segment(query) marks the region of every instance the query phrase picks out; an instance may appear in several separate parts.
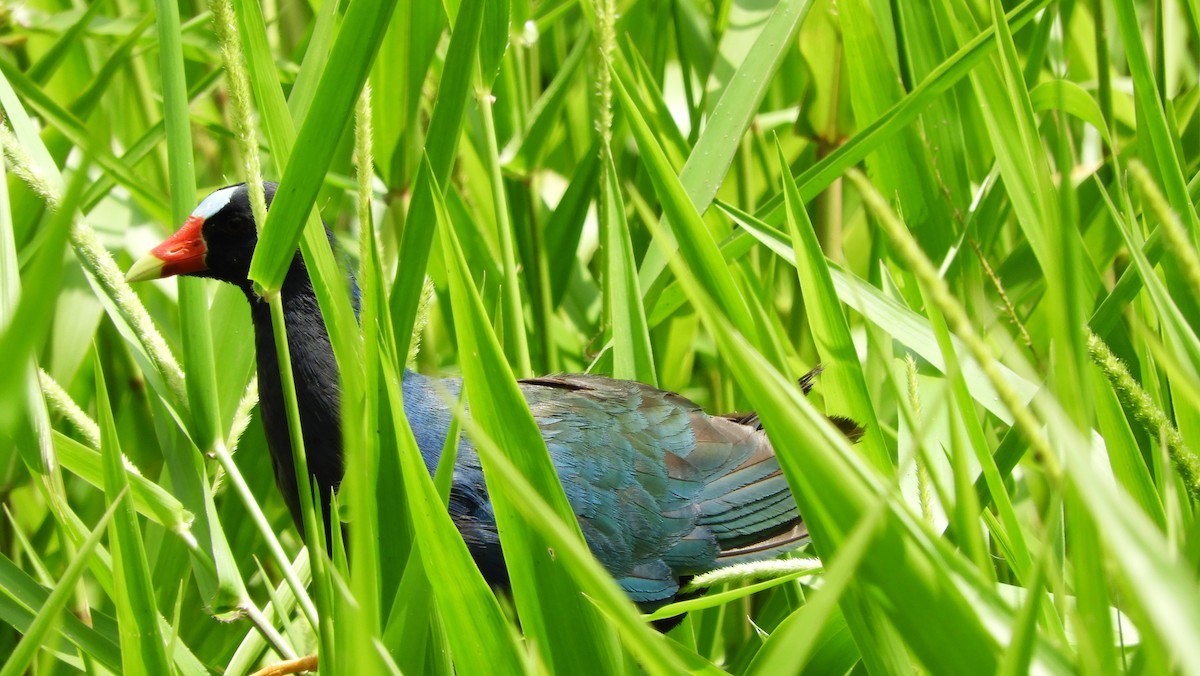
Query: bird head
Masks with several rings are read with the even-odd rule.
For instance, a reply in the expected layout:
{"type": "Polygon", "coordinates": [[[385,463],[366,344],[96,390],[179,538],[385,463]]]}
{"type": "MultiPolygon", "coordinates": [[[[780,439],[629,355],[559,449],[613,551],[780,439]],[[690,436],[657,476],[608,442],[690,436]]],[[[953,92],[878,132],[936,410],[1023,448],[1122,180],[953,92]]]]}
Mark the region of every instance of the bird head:
{"type": "MultiPolygon", "coordinates": [[[[250,264],[258,238],[246,183],[242,183],[217,190],[205,197],[187,218],[181,228],[131,266],[126,275],[126,281],[133,282],[182,275],[212,278],[246,287],[250,264]]],[[[275,193],[277,184],[270,182],[263,182],[268,207],[275,193]]]]}

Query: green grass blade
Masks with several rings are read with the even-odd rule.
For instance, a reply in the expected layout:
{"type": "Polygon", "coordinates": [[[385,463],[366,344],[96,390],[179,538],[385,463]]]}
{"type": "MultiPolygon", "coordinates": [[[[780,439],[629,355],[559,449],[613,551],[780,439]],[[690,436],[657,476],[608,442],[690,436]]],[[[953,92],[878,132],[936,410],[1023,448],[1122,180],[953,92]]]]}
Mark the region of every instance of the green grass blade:
{"type": "MultiPolygon", "coordinates": [[[[759,37],[748,51],[714,106],[707,125],[701,133],[678,178],[695,212],[703,213],[715,196],[732,162],[738,144],[730,141],[741,137],[749,127],[787,50],[794,40],[800,25],[812,4],[811,0],[781,0],[767,19],[759,37]]],[[[669,237],[659,246],[651,248],[639,271],[639,279],[644,292],[648,292],[666,266],[666,259],[674,250],[675,245],[669,237]]],[[[659,228],[664,233],[672,232],[674,228],[659,228]]]]}
{"type": "Polygon", "coordinates": [[[1139,119],[1139,126],[1143,125],[1147,137],[1145,143],[1153,154],[1154,161],[1147,161],[1146,165],[1155,167],[1156,178],[1162,181],[1172,208],[1182,217],[1194,239],[1200,231],[1200,219],[1189,195],[1174,140],[1179,135],[1171,131],[1160,92],[1160,84],[1154,74],[1141,36],[1142,25],[1130,3],[1116,3],[1115,8],[1116,18],[1133,84],[1139,119]]]}
{"type": "Polygon", "coordinates": [[[607,305],[611,314],[609,321],[613,331],[613,377],[637,380],[650,384],[658,384],[641,294],[636,275],[636,269],[623,202],[621,198],[618,175],[610,155],[606,154],[601,191],[601,218],[604,223],[608,284],[604,288],[609,297],[607,305]]]}
{"type": "MultiPolygon", "coordinates": [[[[194,567],[193,572],[214,613],[219,615],[235,611],[246,593],[223,530],[214,520],[216,513],[211,490],[199,453],[188,445],[165,448],[174,488],[183,495],[189,509],[196,517],[193,527],[197,537],[203,544],[206,559],[194,567]]],[[[167,144],[172,226],[182,225],[195,204],[195,178],[193,168],[193,148],[177,5],[163,0],[157,3],[157,17],[166,140],[167,144]]],[[[191,416],[189,431],[201,452],[210,452],[217,443],[223,444],[206,286],[201,280],[179,277],[179,287],[185,379],[191,416]]]]}
{"type": "Polygon", "coordinates": [[[482,18],[482,2],[469,1],[457,18],[452,32],[436,100],[426,136],[426,163],[422,163],[413,186],[413,199],[400,242],[406,264],[399,268],[391,294],[391,316],[400,354],[406,354],[423,287],[423,282],[435,231],[436,213],[427,181],[447,186],[464,121],[467,104],[472,92],[482,18]],[[428,165],[431,173],[423,173],[428,165]]]}
{"type": "MultiPolygon", "coordinates": [[[[973,71],[995,46],[994,28],[985,28],[935,69],[918,85],[880,117],[865,127],[824,158],[795,176],[802,197],[807,201],[819,194],[851,167],[861,161],[892,135],[904,129],[937,97],[944,93],[973,71]]],[[[1022,27],[1036,16],[1049,4],[1050,0],[1027,0],[1007,14],[1006,18],[1012,31],[1022,27]]],[[[776,194],[762,203],[755,215],[766,220],[778,212],[783,200],[782,194],[776,194]]]]}
{"type": "MultiPolygon", "coordinates": [[[[945,254],[957,229],[951,207],[947,202],[935,177],[929,150],[915,125],[897,131],[891,139],[883,142],[866,159],[869,172],[884,193],[897,196],[906,221],[933,258],[939,258],[945,254]]],[[[839,22],[844,37],[850,94],[856,119],[864,126],[882,115],[904,97],[889,55],[883,35],[887,27],[879,22],[888,19],[877,15],[866,0],[850,0],[839,5],[839,22]]]]}
{"type": "Polygon", "coordinates": [[[837,557],[829,564],[823,585],[811,600],[781,623],[766,641],[747,670],[747,674],[799,673],[810,659],[817,639],[820,635],[819,628],[825,625],[837,610],[839,600],[858,570],[883,520],[884,510],[878,507],[864,518],[840,549],[837,557]]]}
{"type": "Polygon", "coordinates": [[[876,414],[870,400],[864,377],[850,332],[850,328],[836,293],[826,260],[790,172],[782,149],[777,142],[778,157],[784,188],[786,219],[794,253],[794,261],[805,302],[805,310],[822,365],[822,380],[831,386],[825,389],[828,412],[855,420],[865,429],[863,450],[879,471],[890,474],[893,469],[876,414]]]}
{"type": "Polygon", "coordinates": [[[754,325],[744,299],[740,294],[712,236],[667,160],[652,131],[641,115],[640,108],[630,96],[628,85],[614,72],[613,83],[614,91],[636,139],[646,167],[672,229],[677,229],[676,239],[681,252],[702,275],[706,290],[721,303],[721,307],[738,326],[750,328],[754,325]]]}
{"type": "Polygon", "coordinates": [[[22,638],[0,669],[0,676],[13,676],[26,673],[44,639],[58,621],[85,568],[89,556],[104,534],[111,519],[123,503],[126,493],[122,491],[116,495],[94,529],[78,550],[74,559],[60,578],[57,584],[41,606],[31,624],[24,630],[22,638]]]}
{"type": "MultiPolygon", "coordinates": [[[[574,517],[537,426],[488,322],[487,315],[468,270],[466,261],[434,188],[434,202],[438,209],[441,240],[449,280],[466,393],[474,420],[504,447],[541,496],[566,523],[575,524],[574,517]]],[[[499,526],[506,563],[524,631],[534,639],[548,666],[567,673],[600,665],[606,670],[613,669],[612,640],[599,615],[584,599],[565,569],[550,555],[545,542],[531,529],[513,505],[512,487],[492,481],[487,484],[499,526]]],[[[485,478],[490,464],[485,458],[485,478]]],[[[576,537],[583,538],[576,525],[576,537]]]]}
{"type": "Polygon", "coordinates": [[[381,355],[388,378],[384,379],[396,427],[397,447],[416,539],[421,543],[418,549],[426,571],[439,571],[428,579],[444,622],[457,629],[447,635],[456,668],[465,673],[482,673],[493,670],[503,673],[519,673],[522,659],[510,628],[495,597],[472,560],[469,552],[434,487],[405,416],[399,384],[400,374],[395,364],[389,363],[388,355],[381,355]]]}
{"type": "Polygon", "coordinates": [[[338,64],[338,68],[326,70],[322,75],[312,106],[305,117],[295,144],[304,150],[290,158],[251,264],[250,278],[262,285],[269,295],[278,292],[300,239],[301,233],[343,129],[350,118],[359,91],[369,72],[371,63],[382,39],[395,4],[394,0],[384,0],[379,3],[357,3],[349,8],[330,54],[330,61],[338,64]]]}
{"type": "MultiPolygon", "coordinates": [[[[681,673],[685,668],[679,661],[678,654],[669,650],[667,641],[640,620],[626,596],[596,560],[578,534],[578,526],[573,516],[563,519],[512,460],[507,452],[473,419],[464,420],[464,426],[477,443],[477,447],[490,471],[499,476],[512,493],[514,506],[563,560],[563,569],[571,574],[588,600],[603,612],[607,618],[620,628],[622,638],[649,672],[659,674],[681,673]]],[[[691,664],[686,668],[703,673],[720,673],[714,666],[710,669],[691,664]]],[[[609,673],[613,672],[613,667],[607,665],[609,673]]]]}
{"type": "MultiPolygon", "coordinates": [[[[123,602],[117,604],[117,614],[120,626],[123,671],[129,674],[167,674],[175,672],[166,656],[164,639],[158,621],[158,611],[145,546],[132,503],[123,499],[117,507],[109,529],[113,559],[113,577],[123,602]]],[[[95,366],[102,451],[105,458],[105,493],[111,507],[127,489],[126,476],[121,460],[120,442],[113,417],[102,369],[97,358],[95,366]]]]}
{"type": "MultiPolygon", "coordinates": [[[[78,203],[87,174],[86,166],[74,176],[59,212],[51,217],[43,232],[43,238],[36,257],[29,265],[16,305],[6,312],[0,337],[0,349],[16,364],[29,365],[35,353],[35,348],[44,342],[51,326],[55,304],[63,279],[64,258],[63,254],[73,223],[74,210],[78,203]]],[[[29,379],[35,375],[34,369],[21,367],[0,370],[0,400],[17,402],[25,390],[29,379]]],[[[12,405],[0,410],[0,429],[10,430],[22,413],[23,405],[12,405]]],[[[13,299],[10,295],[5,304],[9,305],[13,299]]]]}

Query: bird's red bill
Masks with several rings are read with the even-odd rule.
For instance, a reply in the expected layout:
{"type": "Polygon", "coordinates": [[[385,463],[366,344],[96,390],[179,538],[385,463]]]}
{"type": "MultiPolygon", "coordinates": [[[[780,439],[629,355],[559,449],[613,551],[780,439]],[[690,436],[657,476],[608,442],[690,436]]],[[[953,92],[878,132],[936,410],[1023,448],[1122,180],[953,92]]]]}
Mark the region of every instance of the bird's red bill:
{"type": "Polygon", "coordinates": [[[191,273],[207,269],[205,258],[208,249],[201,230],[205,219],[198,216],[190,216],[179,230],[135,263],[130,269],[126,277],[128,281],[138,281],[191,273]]]}

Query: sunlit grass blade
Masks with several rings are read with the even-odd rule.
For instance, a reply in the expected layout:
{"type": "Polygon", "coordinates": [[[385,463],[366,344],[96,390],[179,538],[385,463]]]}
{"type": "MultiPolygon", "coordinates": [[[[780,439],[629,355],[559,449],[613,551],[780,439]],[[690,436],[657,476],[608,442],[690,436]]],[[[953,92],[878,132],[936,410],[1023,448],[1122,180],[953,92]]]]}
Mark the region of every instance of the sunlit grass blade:
{"type": "Polygon", "coordinates": [[[12,676],[25,673],[46,636],[54,626],[74,591],[75,586],[86,566],[87,559],[104,534],[112,517],[123,504],[123,499],[128,496],[123,489],[114,498],[92,532],[79,548],[74,559],[60,578],[55,587],[38,610],[37,614],[31,623],[24,631],[22,640],[8,657],[0,671],[0,676],[12,676]]]}
{"type": "Polygon", "coordinates": [[[525,173],[538,166],[542,160],[569,95],[574,92],[573,81],[592,45],[591,39],[579,39],[562,65],[550,85],[529,112],[530,116],[525,130],[513,140],[503,153],[504,167],[507,171],[525,173]]]}
{"type": "Polygon", "coordinates": [[[443,619],[456,629],[447,636],[457,670],[465,672],[488,672],[517,673],[522,661],[510,627],[495,597],[480,573],[433,485],[405,416],[399,382],[401,375],[395,364],[388,363],[388,355],[381,355],[386,376],[385,383],[396,429],[399,458],[406,485],[406,494],[425,571],[439,571],[430,577],[429,582],[443,619]]]}
{"type": "MultiPolygon", "coordinates": [[[[493,333],[463,255],[435,190],[434,202],[437,207],[441,242],[448,275],[466,391],[473,419],[502,445],[558,516],[574,524],[574,516],[531,413],[493,333]]],[[[546,664],[558,670],[573,671],[599,665],[612,669],[612,639],[597,613],[578,592],[575,583],[549,553],[544,542],[513,507],[512,487],[492,480],[487,486],[496,512],[505,559],[524,631],[536,638],[546,664]]],[[[485,477],[490,464],[485,458],[485,477]]]]}
{"type": "MultiPolygon", "coordinates": [[[[704,213],[724,179],[738,145],[730,140],[739,138],[746,132],[765,95],[772,77],[779,67],[803,20],[812,4],[811,0],[783,0],[776,5],[770,16],[766,18],[760,36],[750,48],[714,105],[707,124],[699,136],[678,177],[691,204],[698,213],[704,213]]],[[[673,251],[668,238],[662,245],[651,248],[639,271],[639,279],[644,293],[648,291],[666,266],[666,260],[673,251]]]]}
{"type": "MultiPolygon", "coordinates": [[[[117,507],[109,531],[112,547],[114,582],[124,602],[117,605],[117,614],[120,626],[123,671],[130,674],[173,674],[172,664],[167,661],[164,640],[158,621],[158,611],[145,546],[134,508],[130,501],[123,499],[117,507]]],[[[111,507],[127,489],[118,436],[109,402],[109,395],[98,357],[95,366],[102,450],[105,460],[105,493],[111,507]]]]}
{"type": "Polygon", "coordinates": [[[269,295],[276,293],[280,287],[300,239],[301,233],[342,131],[350,117],[359,91],[365,80],[395,4],[394,0],[385,0],[379,3],[351,5],[331,51],[330,60],[338,64],[338,68],[325,71],[317,88],[312,106],[307,112],[295,143],[304,150],[290,158],[251,265],[250,278],[263,285],[269,295]]]}
{"type": "MultiPolygon", "coordinates": [[[[1093,385],[1096,389],[1097,423],[1098,430],[1105,441],[1105,445],[1115,478],[1122,484],[1125,489],[1160,529],[1166,526],[1164,509],[1145,461],[1126,416],[1112,387],[1106,383],[1093,385]]],[[[1097,369],[1092,371],[1092,382],[1101,377],[1097,369]]]]}
{"type": "MultiPolygon", "coordinates": [[[[1178,641],[1184,636],[1200,632],[1200,605],[1193,602],[1200,589],[1183,579],[1186,574],[1177,561],[1163,555],[1167,544],[1161,533],[1152,527],[1147,518],[1115,484],[1100,480],[1089,456],[1094,451],[1084,434],[1078,431],[1057,400],[1045,396],[1034,399],[1032,410],[1025,410],[1016,393],[1005,385],[993,362],[989,364],[985,348],[967,321],[961,305],[949,294],[931,262],[921,253],[883,199],[861,175],[851,174],[875,216],[884,226],[889,236],[935,300],[953,328],[965,335],[971,335],[968,345],[973,355],[987,366],[988,374],[1043,466],[1043,472],[1059,481],[1070,481],[1094,520],[1105,525],[1106,548],[1115,560],[1123,586],[1135,608],[1139,619],[1178,641]],[[1038,420],[1047,420],[1046,427],[1054,431],[1058,443],[1051,449],[1038,420]]],[[[1198,659],[1200,651],[1175,643],[1173,657],[1185,662],[1198,659]]]]}
{"type": "MultiPolygon", "coordinates": [[[[130,499],[140,513],[171,531],[181,533],[188,531],[192,516],[170,492],[126,467],[127,481],[131,488],[130,499]]],[[[100,453],[56,432],[54,438],[57,455],[64,468],[96,487],[104,488],[103,457],[100,453]]]]}
{"type": "MultiPolygon", "coordinates": [[[[870,175],[885,194],[894,195],[916,237],[934,258],[944,256],[960,226],[956,223],[948,203],[935,175],[929,150],[917,125],[905,125],[865,159],[870,175]]],[[[867,0],[849,0],[839,5],[838,19],[844,37],[850,96],[856,118],[863,127],[882,116],[903,97],[904,93],[887,52],[889,32],[867,0]]]]}
{"type": "Polygon", "coordinates": [[[83,149],[90,157],[122,186],[138,197],[144,207],[163,218],[168,215],[163,200],[146,186],[145,182],[136,176],[127,164],[108,149],[92,141],[92,137],[83,123],[46,94],[24,74],[6,61],[0,59],[0,70],[8,83],[22,95],[24,102],[40,114],[46,122],[51,123],[73,143],[83,149]]]}
{"type": "MultiPolygon", "coordinates": [[[[35,371],[29,367],[36,347],[44,341],[50,329],[55,305],[61,287],[64,271],[64,252],[73,224],[73,216],[87,176],[86,162],[84,167],[72,177],[72,182],[58,212],[51,215],[45,226],[39,250],[27,269],[18,301],[9,295],[5,303],[7,307],[0,320],[0,351],[20,367],[0,369],[0,400],[16,402],[20,399],[30,378],[35,377],[35,371]]],[[[14,405],[0,410],[0,430],[11,430],[24,406],[14,405]]]]}
{"type": "MultiPolygon", "coordinates": [[[[483,160],[487,170],[503,271],[503,279],[501,283],[501,313],[503,345],[512,368],[523,377],[532,375],[524,308],[521,295],[521,285],[517,272],[517,265],[514,243],[513,221],[510,215],[507,193],[501,172],[499,152],[490,90],[484,90],[478,98],[480,119],[483,127],[483,160]]],[[[494,3],[488,3],[486,7],[492,7],[494,3]]]]}
{"type": "MultiPolygon", "coordinates": [[[[842,268],[826,261],[832,282],[840,300],[944,372],[945,364],[929,321],[842,268]]],[[[720,208],[745,227],[745,231],[736,235],[725,244],[725,252],[735,254],[753,238],[762,243],[790,264],[796,265],[795,253],[787,236],[749,215],[719,203],[720,208]]],[[[997,400],[995,391],[973,361],[964,360],[961,366],[973,397],[991,413],[1006,422],[1011,422],[1011,415],[997,400]]],[[[1007,379],[1025,401],[1032,399],[1039,387],[1002,365],[998,366],[1007,379]]],[[[682,288],[668,289],[663,295],[659,305],[670,302],[664,310],[679,302],[671,292],[682,293],[682,288]]],[[[956,352],[962,354],[965,349],[957,338],[951,336],[956,352]]],[[[650,317],[651,326],[660,315],[656,313],[650,317]]]]}
{"type": "MultiPolygon", "coordinates": [[[[710,591],[698,598],[679,601],[664,606],[647,615],[646,619],[655,620],[672,617],[685,613],[720,606],[737,599],[746,597],[754,593],[772,588],[806,576],[814,576],[825,572],[819,561],[812,559],[788,559],[780,562],[789,564],[807,564],[799,569],[760,581],[720,592],[710,591]]],[[[725,572],[726,569],[719,569],[706,575],[725,572]]],[[[694,579],[690,584],[694,585],[698,581],[694,579]]]]}
{"type": "Polygon", "coordinates": [[[1118,3],[1115,8],[1118,29],[1124,41],[1123,46],[1133,84],[1140,128],[1143,124],[1146,135],[1144,147],[1152,150],[1154,161],[1146,163],[1155,167],[1157,178],[1162,181],[1171,205],[1185,222],[1195,238],[1200,230],[1200,220],[1188,191],[1186,178],[1182,173],[1174,139],[1179,135],[1171,132],[1160,90],[1161,83],[1157,81],[1141,35],[1142,26],[1131,4],[1118,3]]]}
{"type": "Polygon", "coordinates": [[[427,161],[422,163],[413,184],[413,199],[401,237],[400,246],[406,264],[400,266],[391,293],[390,308],[399,354],[407,353],[435,231],[436,215],[429,188],[430,182],[446,186],[453,166],[468,102],[472,92],[482,16],[482,2],[467,2],[455,21],[438,89],[439,94],[433,108],[427,133],[425,150],[427,161]]]}
{"type": "Polygon", "coordinates": [[[608,305],[611,316],[609,321],[613,331],[613,377],[631,379],[656,385],[657,379],[636,270],[617,174],[610,155],[605,154],[601,192],[601,217],[604,221],[608,283],[604,286],[609,295],[608,305]]]}
{"type": "MultiPolygon", "coordinates": [[[[188,444],[167,449],[167,462],[176,490],[183,495],[189,509],[196,518],[193,528],[205,551],[206,560],[194,567],[193,573],[214,614],[220,615],[236,611],[246,593],[223,530],[215,520],[216,512],[211,489],[200,454],[188,444]]],[[[195,180],[193,168],[193,146],[188,115],[187,92],[177,5],[159,1],[156,11],[160,49],[160,67],[166,114],[164,121],[167,145],[172,227],[183,223],[195,204],[195,180]]],[[[190,417],[189,431],[201,452],[210,452],[215,444],[223,444],[207,294],[203,281],[181,277],[178,281],[179,287],[183,350],[190,417]]]]}
{"type": "Polygon", "coordinates": [[[589,206],[600,182],[600,140],[598,136],[588,149],[570,178],[570,183],[544,227],[547,255],[551,263],[549,270],[552,304],[557,308],[566,293],[572,269],[576,264],[576,255],[587,217],[589,206]]]}
{"type": "Polygon", "coordinates": [[[721,303],[722,308],[737,325],[751,330],[754,325],[744,300],[737,289],[712,236],[667,160],[652,131],[641,116],[640,108],[630,96],[627,85],[615,74],[613,80],[614,92],[637,140],[644,164],[653,181],[659,198],[672,229],[677,230],[676,239],[681,252],[696,269],[701,271],[706,290],[721,303]]]}
{"type": "Polygon", "coordinates": [[[776,143],[785,199],[786,221],[794,254],[794,261],[805,300],[805,311],[822,366],[822,380],[830,386],[824,388],[828,413],[848,416],[864,428],[863,450],[879,471],[891,474],[892,465],[874,409],[870,401],[865,381],[841,302],[837,296],[825,257],[817,240],[815,231],[791,175],[781,147],[776,143]]]}

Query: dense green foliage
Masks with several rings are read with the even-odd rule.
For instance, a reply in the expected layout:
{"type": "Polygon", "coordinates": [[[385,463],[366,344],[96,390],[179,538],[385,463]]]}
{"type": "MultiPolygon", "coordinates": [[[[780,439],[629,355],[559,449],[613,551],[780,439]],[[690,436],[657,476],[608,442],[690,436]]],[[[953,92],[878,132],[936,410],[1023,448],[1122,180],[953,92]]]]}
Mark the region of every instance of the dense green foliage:
{"type": "Polygon", "coordinates": [[[872,673],[1200,672],[1200,462],[1200,217],[1200,8],[1194,0],[477,0],[348,2],[221,0],[32,0],[0,9],[0,106],[7,181],[0,181],[0,465],[0,655],[11,655],[0,673],[248,673],[263,664],[317,652],[325,673],[647,672],[872,673]],[[586,551],[513,380],[554,371],[587,371],[638,379],[686,394],[712,411],[758,410],[814,538],[794,572],[737,571],[698,602],[670,635],[657,634],[586,551]],[[256,404],[249,312],[238,289],[191,278],[128,287],[120,271],[168,234],[210,189],[263,176],[288,186],[273,205],[251,273],[271,299],[295,247],[303,248],[341,366],[348,469],[338,508],[350,526],[334,557],[309,558],[275,489],[256,404]],[[448,476],[427,477],[403,414],[397,376],[411,359],[422,372],[465,375],[473,417],[462,426],[481,448],[516,591],[499,600],[481,578],[443,507],[448,476]],[[867,431],[850,446],[821,414],[853,416],[867,431]],[[819,361],[825,369],[807,400],[794,380],[819,361]],[[344,268],[355,269],[363,296],[355,321],[344,268]],[[331,252],[317,216],[331,224],[342,246],[331,252]]]}

